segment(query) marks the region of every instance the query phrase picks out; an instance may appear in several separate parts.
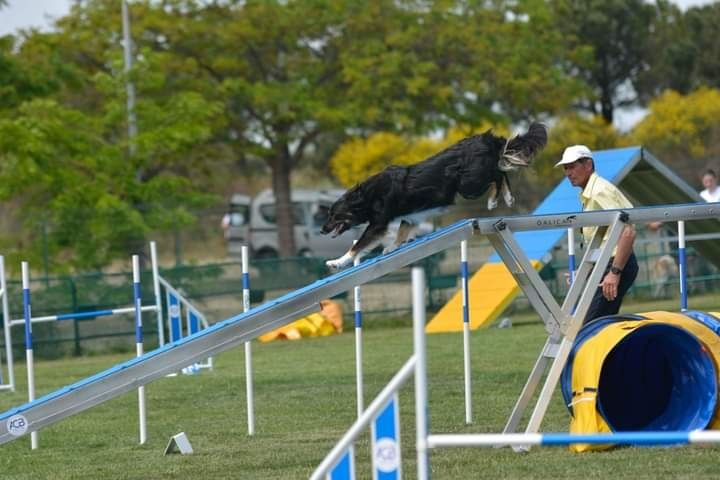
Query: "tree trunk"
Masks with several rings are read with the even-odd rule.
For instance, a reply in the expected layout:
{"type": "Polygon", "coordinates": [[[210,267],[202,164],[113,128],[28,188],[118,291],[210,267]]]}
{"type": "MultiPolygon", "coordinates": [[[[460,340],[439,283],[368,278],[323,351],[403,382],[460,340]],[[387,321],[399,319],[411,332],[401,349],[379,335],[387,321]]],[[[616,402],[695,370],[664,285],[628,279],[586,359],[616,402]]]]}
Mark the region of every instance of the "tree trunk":
{"type": "Polygon", "coordinates": [[[287,147],[284,145],[277,149],[277,155],[271,162],[273,191],[276,205],[276,217],[278,232],[278,244],[280,256],[296,256],[296,249],[294,235],[294,223],[292,214],[290,176],[291,172],[291,161],[287,147]]]}
{"type": "Polygon", "coordinates": [[[604,119],[608,124],[612,124],[614,115],[614,108],[612,100],[612,92],[609,91],[609,87],[607,88],[603,87],[601,98],[601,112],[604,119]]]}

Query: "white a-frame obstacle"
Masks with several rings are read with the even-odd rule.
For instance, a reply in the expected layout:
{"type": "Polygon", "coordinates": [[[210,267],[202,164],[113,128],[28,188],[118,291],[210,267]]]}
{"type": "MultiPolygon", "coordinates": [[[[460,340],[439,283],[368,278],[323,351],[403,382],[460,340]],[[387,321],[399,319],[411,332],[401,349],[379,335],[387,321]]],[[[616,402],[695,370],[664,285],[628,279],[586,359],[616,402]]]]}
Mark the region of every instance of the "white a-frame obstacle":
{"type": "Polygon", "coordinates": [[[569,355],[576,336],[586,315],[596,289],[588,287],[598,285],[623,230],[629,219],[629,214],[621,211],[606,211],[562,216],[558,218],[538,220],[523,218],[501,220],[491,225],[479,225],[480,233],[485,233],[509,270],[544,323],[548,334],[548,338],[514,407],[503,433],[514,433],[547,368],[547,364],[551,364],[543,387],[526,429],[527,433],[537,433],[569,355]],[[559,305],[513,236],[513,231],[532,230],[547,226],[570,227],[589,227],[600,224],[587,248],[573,282],[563,303],[559,305]],[[608,239],[601,245],[606,233],[608,239]]]}
{"type": "Polygon", "coordinates": [[[524,413],[545,376],[545,380],[525,430],[526,433],[537,433],[567,361],[574,342],[589,308],[593,296],[626,224],[641,224],[657,221],[679,222],[720,217],[720,207],[712,204],[636,208],[625,211],[613,210],[554,215],[511,217],[504,219],[478,222],[479,233],[486,235],[538,314],[544,322],[548,337],[503,430],[504,435],[517,431],[524,413]],[[570,229],[594,227],[598,227],[585,253],[562,305],[557,302],[514,237],[515,232],[561,228],[570,229]]]}

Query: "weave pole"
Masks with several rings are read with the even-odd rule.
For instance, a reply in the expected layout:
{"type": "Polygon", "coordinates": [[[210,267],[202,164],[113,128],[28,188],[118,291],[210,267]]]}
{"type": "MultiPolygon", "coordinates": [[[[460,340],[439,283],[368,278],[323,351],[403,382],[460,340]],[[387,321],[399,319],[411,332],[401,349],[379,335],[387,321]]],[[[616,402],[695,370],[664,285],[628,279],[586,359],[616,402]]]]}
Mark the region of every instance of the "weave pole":
{"type": "Polygon", "coordinates": [[[462,296],[463,332],[464,372],[465,400],[465,420],[466,424],[472,424],[472,391],[471,380],[472,376],[471,371],[470,348],[469,301],[469,287],[468,289],[469,274],[467,248],[467,240],[461,241],[461,274],[462,296]]]}
{"type": "MultiPolygon", "coordinates": [[[[133,281],[133,291],[135,312],[136,348],[136,356],[141,357],[144,353],[142,323],[142,299],[140,279],[139,255],[132,255],[133,281]]],[[[141,385],[138,389],[139,434],[139,442],[141,445],[147,442],[146,406],[145,387],[141,385]]]]}
{"type": "MultiPolygon", "coordinates": [[[[25,325],[25,335],[26,357],[27,370],[28,390],[28,399],[30,403],[35,400],[34,363],[32,329],[31,298],[29,284],[29,271],[28,262],[23,261],[21,264],[22,270],[23,306],[25,325]]],[[[34,450],[38,448],[38,435],[37,431],[31,431],[31,449],[34,450]]]]}
{"type": "MultiPolygon", "coordinates": [[[[359,285],[354,287],[353,291],[354,297],[354,311],[355,333],[356,376],[356,394],[357,412],[358,418],[362,415],[364,408],[364,394],[363,371],[362,327],[361,287],[359,285]]],[[[358,255],[354,260],[354,266],[360,265],[360,259],[358,255]]]]}
{"type": "MultiPolygon", "coordinates": [[[[254,435],[255,431],[254,408],[253,378],[252,363],[252,357],[251,342],[244,343],[245,357],[246,389],[248,435],[254,435]]],[[[249,270],[249,258],[247,246],[241,246],[241,252],[242,274],[243,296],[243,311],[247,313],[250,309],[250,293],[249,270]]]]}
{"type": "Polygon", "coordinates": [[[571,286],[574,281],[575,271],[576,267],[575,246],[575,233],[573,228],[568,228],[568,260],[569,278],[569,282],[571,286]]]}
{"type": "Polygon", "coordinates": [[[680,288],[680,307],[682,311],[687,310],[688,306],[687,277],[686,241],[685,232],[685,222],[681,220],[678,223],[678,258],[679,262],[680,288]]]}

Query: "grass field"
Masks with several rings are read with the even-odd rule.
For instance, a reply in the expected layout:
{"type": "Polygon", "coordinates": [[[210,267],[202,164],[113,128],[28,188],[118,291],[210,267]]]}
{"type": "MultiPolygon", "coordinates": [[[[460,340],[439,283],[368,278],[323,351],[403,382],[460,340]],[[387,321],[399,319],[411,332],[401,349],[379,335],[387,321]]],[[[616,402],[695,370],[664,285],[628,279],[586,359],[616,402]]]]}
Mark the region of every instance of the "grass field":
{"type": "MultiPolygon", "coordinates": [[[[149,440],[143,447],[137,444],[137,395],[132,392],[39,432],[40,450],[30,451],[29,436],[0,447],[0,479],[216,479],[306,479],[355,419],[354,337],[352,332],[337,336],[289,343],[254,344],[256,435],[250,439],[246,433],[243,348],[218,355],[214,371],[196,375],[165,378],[147,386],[149,440]],[[196,452],[192,456],[162,456],[169,437],[181,431],[186,432],[196,452]]],[[[472,335],[474,425],[464,426],[462,337],[453,333],[428,336],[431,432],[438,433],[461,432],[500,432],[545,339],[544,328],[528,314],[513,317],[514,328],[481,330],[472,335]]],[[[430,461],[433,479],[481,478],[569,478],[719,478],[718,447],[694,446],[667,448],[620,448],[610,451],[577,455],[562,447],[537,448],[526,454],[516,454],[508,449],[444,449],[431,452],[430,461]]],[[[408,326],[389,326],[365,330],[365,396],[368,403],[412,353],[412,332],[408,326]]],[[[112,355],[38,362],[35,370],[38,396],[129,358],[125,355],[112,355]]],[[[409,479],[415,476],[413,381],[403,388],[400,399],[404,474],[409,479]]],[[[543,426],[543,431],[567,431],[569,416],[557,391],[543,426]]],[[[20,364],[16,372],[20,385],[17,393],[0,392],[0,410],[25,402],[25,372],[20,364]]],[[[370,478],[368,433],[356,444],[358,478],[370,478]]],[[[675,301],[651,305],[626,305],[625,311],[640,311],[659,308],[675,309],[675,301]]],[[[693,308],[718,308],[716,295],[693,301],[693,308]]]]}

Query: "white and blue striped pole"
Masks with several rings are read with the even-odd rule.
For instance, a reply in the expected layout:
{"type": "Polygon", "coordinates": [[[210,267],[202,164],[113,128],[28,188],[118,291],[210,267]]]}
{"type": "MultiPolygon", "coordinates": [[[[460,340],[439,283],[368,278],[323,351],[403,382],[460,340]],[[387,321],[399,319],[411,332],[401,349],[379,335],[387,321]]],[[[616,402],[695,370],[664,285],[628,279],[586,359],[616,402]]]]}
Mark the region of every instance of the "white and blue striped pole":
{"type": "Polygon", "coordinates": [[[470,333],[469,296],[469,290],[468,285],[469,275],[467,245],[467,240],[461,241],[461,276],[462,298],[463,330],[464,371],[465,403],[465,420],[466,424],[472,424],[472,398],[470,348],[470,333]]]}
{"type": "Polygon", "coordinates": [[[685,224],[682,220],[678,222],[678,247],[679,263],[680,285],[680,292],[681,310],[687,310],[688,306],[687,281],[687,270],[686,249],[685,224]]]}
{"type": "MultiPolygon", "coordinates": [[[[254,406],[253,380],[251,343],[249,341],[244,343],[245,355],[246,389],[247,411],[248,435],[254,435],[255,431],[254,406]]],[[[241,252],[242,274],[243,298],[243,311],[246,312],[250,310],[250,292],[249,269],[249,255],[247,246],[241,246],[241,252]]]]}
{"type": "Polygon", "coordinates": [[[568,228],[568,261],[569,277],[569,281],[571,285],[574,281],[575,272],[576,268],[575,247],[575,237],[573,228],[568,228]]]}
{"type": "MultiPolygon", "coordinates": [[[[142,299],[140,279],[139,259],[138,255],[132,255],[133,279],[133,291],[135,312],[136,352],[136,356],[140,357],[144,354],[142,320],[142,299]]],[[[147,437],[145,387],[141,385],[138,390],[139,426],[139,442],[141,445],[146,443],[147,437]]]]}
{"type": "Polygon", "coordinates": [[[473,447],[520,446],[534,445],[539,446],[552,446],[576,444],[580,443],[589,444],[619,444],[642,445],[672,445],[720,442],[720,431],[714,430],[696,430],[692,431],[644,431],[589,434],[555,433],[482,434],[437,434],[428,436],[428,444],[430,448],[449,447],[473,447]]]}
{"type": "MultiPolygon", "coordinates": [[[[30,403],[35,400],[34,363],[32,329],[31,318],[32,320],[31,305],[31,300],[29,284],[29,275],[28,262],[21,262],[22,274],[23,306],[25,325],[25,335],[26,357],[27,370],[28,390],[28,399],[30,403]]],[[[38,448],[38,433],[35,431],[31,431],[31,449],[34,450],[38,448]]]]}
{"type": "MultiPolygon", "coordinates": [[[[355,336],[356,372],[356,392],[357,414],[359,418],[362,414],[364,409],[364,394],[363,371],[362,327],[361,286],[355,286],[353,291],[354,297],[354,314],[355,336]]],[[[360,265],[360,259],[358,255],[354,260],[354,266],[360,265]]]]}

